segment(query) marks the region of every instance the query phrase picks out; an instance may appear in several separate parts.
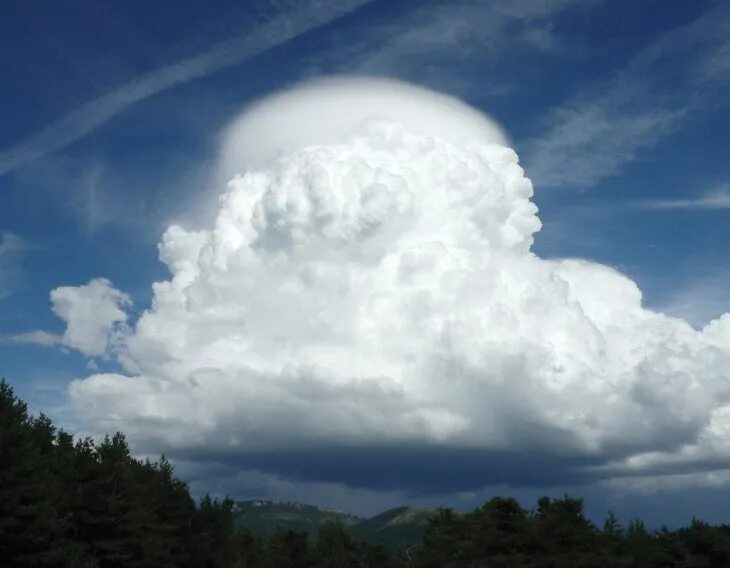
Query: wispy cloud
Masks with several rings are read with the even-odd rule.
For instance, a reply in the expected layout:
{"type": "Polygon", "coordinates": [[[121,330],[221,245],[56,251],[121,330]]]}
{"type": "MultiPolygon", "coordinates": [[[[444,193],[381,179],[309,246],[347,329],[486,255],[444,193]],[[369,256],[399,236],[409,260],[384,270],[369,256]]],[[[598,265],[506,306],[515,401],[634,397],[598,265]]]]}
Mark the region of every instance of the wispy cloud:
{"type": "Polygon", "coordinates": [[[150,224],[149,213],[144,210],[144,203],[143,196],[135,196],[118,188],[119,182],[105,169],[105,164],[97,161],[93,163],[67,183],[66,202],[78,224],[79,228],[83,230],[86,235],[94,235],[103,227],[111,223],[123,226],[132,227],[139,231],[138,225],[150,224]]]}
{"type": "Polygon", "coordinates": [[[115,90],[82,106],[28,139],[0,153],[0,175],[7,173],[22,165],[59,149],[85,136],[128,107],[148,97],[192,80],[204,77],[219,70],[239,64],[274,47],[331,22],[367,4],[371,0],[312,0],[275,16],[256,28],[241,35],[215,45],[205,52],[157,69],[137,77],[115,90]]]}
{"type": "Polygon", "coordinates": [[[664,313],[683,318],[697,328],[701,328],[713,319],[718,317],[730,309],[730,267],[708,267],[702,270],[698,270],[695,277],[682,284],[663,302],[657,308],[664,313]]]}
{"type": "Polygon", "coordinates": [[[10,342],[20,344],[32,344],[47,347],[54,347],[62,344],[62,336],[58,334],[55,334],[40,330],[32,331],[8,335],[7,338],[10,342]]]}
{"type": "Polygon", "coordinates": [[[435,86],[440,89],[463,93],[475,86],[483,96],[485,91],[501,93],[512,88],[502,80],[498,85],[493,75],[489,84],[485,85],[483,74],[485,67],[490,68],[501,63],[500,57],[506,50],[539,53],[553,53],[561,50],[562,42],[553,29],[553,19],[570,8],[584,8],[598,3],[602,0],[550,0],[538,2],[531,0],[517,0],[507,3],[496,0],[454,0],[450,1],[416,3],[406,12],[370,22],[367,27],[339,32],[332,39],[338,48],[315,56],[308,64],[310,75],[343,71],[393,76],[435,86]]]}
{"type": "Polygon", "coordinates": [[[643,201],[639,203],[639,207],[652,210],[691,209],[698,210],[721,210],[730,209],[730,187],[724,187],[695,198],[675,199],[660,199],[643,201]]]}
{"type": "Polygon", "coordinates": [[[12,294],[14,284],[20,273],[20,269],[18,263],[19,255],[27,246],[24,240],[17,235],[7,232],[0,232],[0,300],[12,294]]]}
{"type": "Polygon", "coordinates": [[[587,188],[618,172],[628,163],[638,159],[642,151],[669,135],[689,116],[713,103],[726,104],[725,88],[730,80],[730,8],[719,6],[687,25],[664,33],[635,55],[613,79],[596,85],[553,110],[547,118],[548,130],[528,144],[527,160],[528,172],[541,187],[564,187],[587,188]]]}
{"type": "Polygon", "coordinates": [[[622,115],[620,110],[613,107],[614,103],[611,99],[572,108],[564,108],[554,113],[555,126],[542,138],[533,143],[527,157],[527,170],[532,179],[541,187],[562,187],[589,188],[604,178],[618,173],[625,164],[634,160],[640,151],[653,145],[672,130],[685,113],[683,109],[676,110],[632,111],[622,115]]]}

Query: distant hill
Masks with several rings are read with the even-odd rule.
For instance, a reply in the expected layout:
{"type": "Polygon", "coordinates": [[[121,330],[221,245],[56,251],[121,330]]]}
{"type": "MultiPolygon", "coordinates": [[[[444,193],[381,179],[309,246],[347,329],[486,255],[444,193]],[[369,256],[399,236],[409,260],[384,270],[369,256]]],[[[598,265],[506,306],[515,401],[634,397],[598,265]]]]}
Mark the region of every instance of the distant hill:
{"type": "Polygon", "coordinates": [[[437,514],[438,509],[408,507],[398,507],[379,514],[369,519],[365,519],[350,527],[350,531],[354,538],[371,544],[380,545],[390,549],[401,549],[413,545],[420,545],[422,536],[428,525],[429,519],[437,514]]]}
{"type": "Polygon", "coordinates": [[[246,527],[255,534],[268,537],[278,529],[289,529],[315,536],[320,526],[333,521],[342,523],[348,530],[354,539],[392,549],[398,549],[420,544],[423,533],[427,527],[429,518],[438,513],[436,509],[408,507],[400,507],[389,510],[370,518],[364,518],[336,511],[320,509],[314,506],[291,502],[278,502],[262,500],[237,502],[233,512],[237,526],[246,527]]]}
{"type": "Polygon", "coordinates": [[[262,500],[247,501],[237,502],[234,508],[234,518],[236,525],[248,528],[255,534],[267,537],[274,533],[279,528],[293,530],[315,536],[319,527],[328,522],[335,521],[349,527],[363,520],[359,517],[336,511],[325,510],[309,505],[292,502],[278,502],[262,500]]]}

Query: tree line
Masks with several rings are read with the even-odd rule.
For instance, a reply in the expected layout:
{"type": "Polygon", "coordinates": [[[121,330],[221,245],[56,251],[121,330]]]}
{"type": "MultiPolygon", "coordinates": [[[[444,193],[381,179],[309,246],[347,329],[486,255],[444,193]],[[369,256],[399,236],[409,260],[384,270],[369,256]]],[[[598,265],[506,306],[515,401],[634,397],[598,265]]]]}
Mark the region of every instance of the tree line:
{"type": "Polygon", "coordinates": [[[585,517],[582,500],[567,497],[560,499],[541,498],[534,509],[525,509],[513,498],[494,498],[467,515],[443,508],[430,522],[421,542],[402,550],[389,550],[354,540],[343,526],[334,522],[322,526],[315,538],[290,530],[280,530],[266,539],[234,525],[234,501],[205,496],[196,504],[186,484],[174,476],[172,466],[164,457],[155,462],[134,458],[121,432],[96,443],[88,438],[78,439],[55,427],[47,415],[30,416],[26,405],[4,379],[0,383],[0,568],[514,568],[665,568],[730,567],[730,526],[711,526],[696,519],[685,529],[650,531],[638,520],[623,526],[610,514],[601,528],[585,517]]]}

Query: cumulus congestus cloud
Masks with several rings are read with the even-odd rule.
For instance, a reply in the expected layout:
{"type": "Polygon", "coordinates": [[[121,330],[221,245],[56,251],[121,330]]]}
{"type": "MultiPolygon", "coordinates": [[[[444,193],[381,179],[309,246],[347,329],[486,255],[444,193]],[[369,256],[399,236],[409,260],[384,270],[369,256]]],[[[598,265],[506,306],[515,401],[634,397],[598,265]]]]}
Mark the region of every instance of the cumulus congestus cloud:
{"type": "Polygon", "coordinates": [[[116,336],[114,350],[124,372],[96,374],[70,385],[71,396],[93,432],[123,429],[141,451],[165,452],[172,457],[224,461],[293,478],[381,488],[467,489],[500,482],[540,484],[648,471],[654,474],[723,461],[730,400],[730,315],[725,315],[698,332],[684,321],[646,310],[636,284],[612,268],[584,260],[543,260],[530,251],[540,225],[530,183],[497,126],[456,100],[394,82],[351,80],[310,85],[255,105],[232,128],[222,153],[222,170],[239,169],[223,193],[214,226],[197,232],[171,225],[160,242],[160,259],[170,268],[170,280],[153,284],[154,300],[129,332],[116,336]]]}

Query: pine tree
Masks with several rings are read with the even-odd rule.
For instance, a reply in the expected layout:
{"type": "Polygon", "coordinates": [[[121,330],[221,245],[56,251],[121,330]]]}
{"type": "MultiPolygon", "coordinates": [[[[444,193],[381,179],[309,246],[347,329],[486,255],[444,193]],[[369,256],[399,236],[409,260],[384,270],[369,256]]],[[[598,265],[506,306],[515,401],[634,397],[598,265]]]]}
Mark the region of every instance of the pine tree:
{"type": "Polygon", "coordinates": [[[459,517],[450,509],[440,509],[437,515],[429,521],[429,525],[423,537],[423,548],[416,565],[422,568],[460,568],[463,564],[463,560],[465,544],[464,537],[467,526],[465,519],[459,517]]]}
{"type": "Polygon", "coordinates": [[[312,568],[316,566],[314,562],[306,534],[297,532],[290,530],[278,531],[268,540],[266,548],[265,559],[263,566],[266,568],[312,568]]]}
{"type": "Polygon", "coordinates": [[[194,524],[196,542],[195,547],[196,565],[201,567],[218,568],[228,567],[232,565],[236,555],[234,547],[233,501],[229,499],[219,500],[206,494],[201,500],[194,524]]]}
{"type": "Polygon", "coordinates": [[[233,549],[233,562],[232,566],[235,568],[259,568],[264,566],[265,556],[264,543],[258,538],[253,535],[248,529],[241,527],[236,530],[232,543],[233,549]]]}
{"type": "Polygon", "coordinates": [[[3,379],[0,383],[0,555],[7,568],[22,567],[54,567],[63,565],[67,534],[69,527],[60,514],[60,492],[53,473],[55,432],[49,420],[44,415],[35,420],[28,417],[26,404],[18,399],[9,385],[3,379]]]}
{"type": "Polygon", "coordinates": [[[352,568],[356,566],[357,558],[357,552],[356,547],[351,538],[341,523],[333,522],[328,522],[319,528],[316,545],[316,558],[317,566],[323,568],[352,568]]]}

